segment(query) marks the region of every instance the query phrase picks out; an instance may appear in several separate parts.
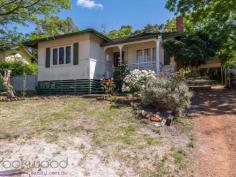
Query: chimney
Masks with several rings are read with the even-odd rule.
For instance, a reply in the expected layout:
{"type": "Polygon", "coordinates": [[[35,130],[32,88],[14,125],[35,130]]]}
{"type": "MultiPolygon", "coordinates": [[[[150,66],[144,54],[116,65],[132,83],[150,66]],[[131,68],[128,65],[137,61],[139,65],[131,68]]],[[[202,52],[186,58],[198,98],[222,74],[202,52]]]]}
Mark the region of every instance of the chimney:
{"type": "Polygon", "coordinates": [[[176,28],[177,32],[184,32],[184,20],[183,16],[179,16],[177,17],[176,18],[176,28]]]}

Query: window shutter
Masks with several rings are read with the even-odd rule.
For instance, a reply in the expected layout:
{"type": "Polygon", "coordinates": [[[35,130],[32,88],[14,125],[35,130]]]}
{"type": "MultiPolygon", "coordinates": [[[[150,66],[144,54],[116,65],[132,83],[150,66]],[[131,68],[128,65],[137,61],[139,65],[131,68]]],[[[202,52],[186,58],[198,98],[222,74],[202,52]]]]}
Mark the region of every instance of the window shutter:
{"type": "Polygon", "coordinates": [[[45,67],[48,68],[50,67],[50,48],[46,48],[46,56],[45,67]]]}
{"type": "Polygon", "coordinates": [[[73,63],[74,65],[78,65],[79,63],[79,43],[74,43],[73,46],[73,63]]]}
{"type": "Polygon", "coordinates": [[[164,55],[164,65],[170,65],[170,56],[165,50],[164,55]]]}

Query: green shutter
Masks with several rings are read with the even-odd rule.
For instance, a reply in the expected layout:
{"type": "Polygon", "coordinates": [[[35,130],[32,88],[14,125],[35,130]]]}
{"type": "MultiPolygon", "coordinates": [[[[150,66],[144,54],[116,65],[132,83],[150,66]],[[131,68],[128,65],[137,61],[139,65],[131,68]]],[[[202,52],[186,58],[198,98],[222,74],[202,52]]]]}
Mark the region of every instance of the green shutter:
{"type": "Polygon", "coordinates": [[[74,65],[78,65],[79,63],[79,43],[74,43],[73,46],[73,63],[74,65]]]}
{"type": "Polygon", "coordinates": [[[46,56],[45,67],[48,68],[50,67],[50,48],[46,48],[46,56]]]}
{"type": "Polygon", "coordinates": [[[169,54],[165,51],[164,52],[164,65],[170,65],[170,58],[171,58],[169,54]]]}

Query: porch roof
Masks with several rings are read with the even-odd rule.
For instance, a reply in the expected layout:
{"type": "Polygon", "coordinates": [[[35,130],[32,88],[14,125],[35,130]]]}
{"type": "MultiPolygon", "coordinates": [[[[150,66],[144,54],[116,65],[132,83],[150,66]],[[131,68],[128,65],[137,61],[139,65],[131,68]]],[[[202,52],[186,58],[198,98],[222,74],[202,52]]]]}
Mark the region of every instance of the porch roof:
{"type": "Polygon", "coordinates": [[[161,36],[165,39],[171,37],[176,37],[181,35],[183,33],[175,32],[171,32],[159,33],[161,32],[155,33],[147,33],[145,32],[140,34],[132,36],[131,36],[124,38],[122,38],[114,39],[103,44],[101,45],[105,47],[105,46],[109,46],[117,44],[121,44],[126,43],[139,41],[151,39],[158,39],[159,36],[161,36]]]}

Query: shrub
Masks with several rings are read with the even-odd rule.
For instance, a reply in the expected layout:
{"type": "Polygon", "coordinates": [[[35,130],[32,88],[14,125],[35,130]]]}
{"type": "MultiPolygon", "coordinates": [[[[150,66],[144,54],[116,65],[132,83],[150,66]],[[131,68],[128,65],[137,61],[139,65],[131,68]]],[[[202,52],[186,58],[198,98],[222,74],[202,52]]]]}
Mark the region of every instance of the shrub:
{"type": "Polygon", "coordinates": [[[2,85],[3,89],[6,93],[9,98],[15,97],[13,88],[10,82],[10,77],[15,75],[19,75],[36,74],[37,72],[37,67],[36,63],[30,64],[25,62],[19,61],[10,61],[0,60],[0,85],[2,85]]]}
{"type": "Polygon", "coordinates": [[[181,116],[186,108],[190,105],[190,100],[192,96],[192,93],[190,92],[188,87],[185,82],[178,77],[177,76],[169,79],[165,77],[161,77],[151,78],[147,81],[145,88],[141,90],[141,99],[143,104],[146,105],[152,105],[165,110],[171,110],[173,114],[181,116]]]}
{"type": "Polygon", "coordinates": [[[20,61],[10,61],[0,60],[0,72],[3,72],[5,70],[11,70],[11,74],[12,76],[19,75],[24,75],[24,74],[28,75],[32,75],[37,73],[37,64],[35,63],[27,63],[20,61]]]}
{"type": "Polygon", "coordinates": [[[112,94],[114,90],[114,83],[112,79],[110,78],[108,79],[103,79],[102,78],[101,83],[104,88],[106,93],[108,94],[112,94]]]}
{"type": "Polygon", "coordinates": [[[121,64],[123,65],[118,65],[120,66],[116,67],[113,73],[114,83],[115,81],[115,87],[118,92],[122,92],[122,87],[124,80],[125,76],[128,74],[128,70],[125,64],[121,64]]]}
{"type": "Polygon", "coordinates": [[[137,93],[144,89],[146,84],[148,80],[152,78],[152,79],[156,77],[155,73],[154,71],[138,70],[137,69],[132,71],[124,78],[124,83],[125,87],[124,90],[126,90],[131,93],[137,93]]]}

